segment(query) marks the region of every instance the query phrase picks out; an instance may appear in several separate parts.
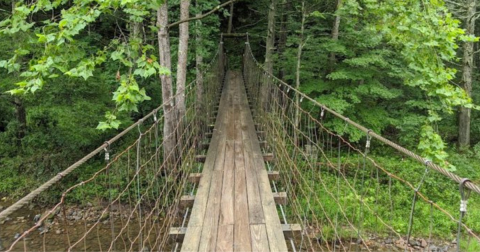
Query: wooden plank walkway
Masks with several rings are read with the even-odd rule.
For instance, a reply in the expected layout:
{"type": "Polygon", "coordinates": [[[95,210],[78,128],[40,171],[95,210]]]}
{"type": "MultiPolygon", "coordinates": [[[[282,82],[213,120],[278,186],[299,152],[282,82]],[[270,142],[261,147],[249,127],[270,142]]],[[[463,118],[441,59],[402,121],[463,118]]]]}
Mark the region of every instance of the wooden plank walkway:
{"type": "Polygon", "coordinates": [[[201,177],[181,251],[288,251],[271,189],[268,177],[252,117],[248,104],[244,85],[241,73],[237,71],[227,72],[226,82],[222,94],[213,135],[205,161],[204,169],[201,177]]]}

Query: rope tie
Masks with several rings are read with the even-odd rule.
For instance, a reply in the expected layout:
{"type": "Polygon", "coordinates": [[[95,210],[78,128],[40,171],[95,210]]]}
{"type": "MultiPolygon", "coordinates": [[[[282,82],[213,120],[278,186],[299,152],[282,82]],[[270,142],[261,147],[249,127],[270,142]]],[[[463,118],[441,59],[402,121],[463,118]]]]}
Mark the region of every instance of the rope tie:
{"type": "Polygon", "coordinates": [[[457,245],[457,251],[459,252],[460,250],[461,230],[462,224],[462,220],[467,212],[467,203],[471,192],[469,189],[468,192],[465,188],[465,184],[468,182],[471,182],[471,180],[467,178],[464,178],[460,181],[459,186],[459,190],[461,198],[460,203],[460,213],[458,223],[457,237],[456,241],[457,245]]]}
{"type": "Polygon", "coordinates": [[[365,147],[367,152],[370,148],[371,144],[371,137],[370,132],[372,132],[372,131],[370,128],[367,132],[367,138],[365,147]]]}
{"type": "Polygon", "coordinates": [[[110,159],[110,155],[109,151],[110,149],[110,142],[108,141],[105,142],[106,146],[105,148],[104,146],[105,156],[105,161],[108,163],[110,159]]]}

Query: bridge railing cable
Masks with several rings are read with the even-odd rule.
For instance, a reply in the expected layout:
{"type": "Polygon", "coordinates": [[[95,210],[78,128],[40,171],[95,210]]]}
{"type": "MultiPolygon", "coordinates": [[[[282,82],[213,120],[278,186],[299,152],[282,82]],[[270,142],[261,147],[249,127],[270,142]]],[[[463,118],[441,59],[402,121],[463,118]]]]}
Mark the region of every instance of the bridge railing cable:
{"type": "Polygon", "coordinates": [[[204,150],[205,134],[210,128],[215,109],[215,102],[219,97],[224,74],[225,58],[221,42],[219,49],[212,62],[204,69],[203,89],[196,88],[197,84],[195,80],[186,85],[185,94],[186,111],[185,117],[175,123],[175,128],[172,133],[176,140],[176,147],[167,153],[163,146],[164,137],[162,131],[164,120],[162,111],[163,104],[174,102],[175,96],[161,105],[74,164],[58,174],[41,186],[0,213],[0,241],[7,251],[64,251],[128,251],[169,250],[173,245],[169,239],[169,229],[173,226],[179,226],[182,221],[182,216],[188,215],[180,205],[180,197],[195,189],[195,185],[189,182],[189,175],[202,169],[196,158],[204,150]],[[25,209],[26,204],[34,205],[34,199],[39,196],[53,198],[57,203],[51,208],[42,208],[38,206],[31,210],[25,209]],[[20,215],[28,211],[32,218],[27,220],[20,215]],[[104,154],[104,165],[98,157],[98,154],[104,154]],[[18,234],[12,235],[6,231],[16,229],[18,234]],[[16,222],[16,218],[24,219],[23,225],[16,222]],[[164,156],[168,160],[174,160],[173,164],[164,160],[164,156]],[[198,89],[204,94],[198,96],[198,89]],[[198,97],[202,97],[202,101],[198,101],[198,97]],[[57,193],[61,188],[62,194],[57,193]]]}
{"type": "Polygon", "coordinates": [[[287,205],[279,207],[280,212],[286,214],[285,223],[300,223],[302,231],[289,239],[294,242],[295,250],[326,251],[377,250],[381,247],[395,247],[403,249],[433,249],[447,246],[465,250],[480,246],[480,228],[474,220],[480,216],[480,199],[477,194],[469,199],[464,191],[480,192],[477,185],[454,174],[406,149],[336,112],[269,73],[257,62],[247,40],[243,62],[243,73],[250,102],[261,141],[267,143],[264,152],[273,154],[274,160],[267,164],[270,169],[279,171],[281,179],[272,183],[273,191],[285,191],[288,197],[287,205]],[[364,132],[366,139],[363,146],[349,142],[347,136],[328,128],[333,120],[343,121],[345,128],[352,127],[364,132]],[[396,157],[382,157],[371,150],[383,149],[389,146],[401,153],[396,157]],[[458,197],[458,203],[454,205],[445,205],[445,198],[458,197]],[[465,217],[467,199],[469,203],[469,219],[465,217]],[[462,189],[462,199],[458,190],[459,183],[462,189]],[[431,168],[440,173],[428,173],[431,168]],[[459,205],[463,211],[459,218],[459,205]],[[457,245],[451,242],[455,236],[457,245]]]}

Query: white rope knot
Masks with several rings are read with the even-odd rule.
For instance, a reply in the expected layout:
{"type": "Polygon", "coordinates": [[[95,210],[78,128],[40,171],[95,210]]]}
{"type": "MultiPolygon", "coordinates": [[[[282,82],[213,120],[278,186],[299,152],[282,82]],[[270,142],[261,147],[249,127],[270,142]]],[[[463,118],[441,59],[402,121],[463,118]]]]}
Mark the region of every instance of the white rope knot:
{"type": "Polygon", "coordinates": [[[460,203],[460,212],[466,213],[467,211],[467,202],[469,201],[465,200],[461,200],[460,203]]]}

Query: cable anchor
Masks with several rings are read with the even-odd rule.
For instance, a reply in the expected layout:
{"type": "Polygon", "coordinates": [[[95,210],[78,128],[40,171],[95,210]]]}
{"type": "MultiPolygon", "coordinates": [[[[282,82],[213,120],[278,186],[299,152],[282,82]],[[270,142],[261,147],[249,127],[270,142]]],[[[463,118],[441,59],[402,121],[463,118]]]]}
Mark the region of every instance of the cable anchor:
{"type": "Polygon", "coordinates": [[[367,132],[367,136],[365,148],[368,149],[370,148],[371,144],[371,137],[370,132],[372,132],[372,131],[370,128],[367,132]]]}
{"type": "Polygon", "coordinates": [[[105,155],[105,161],[108,162],[109,162],[110,158],[110,152],[109,154],[110,148],[110,143],[111,142],[107,141],[104,143],[108,146],[104,147],[105,155]]]}

